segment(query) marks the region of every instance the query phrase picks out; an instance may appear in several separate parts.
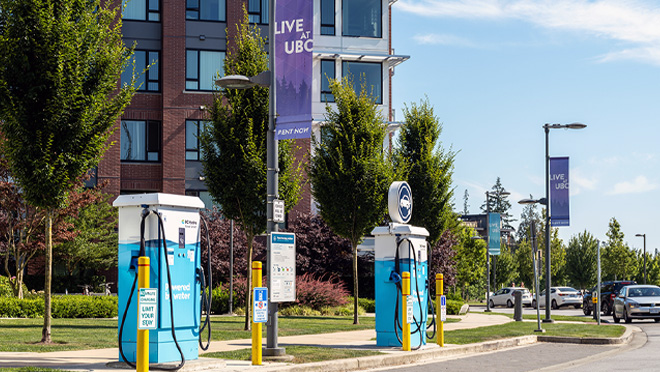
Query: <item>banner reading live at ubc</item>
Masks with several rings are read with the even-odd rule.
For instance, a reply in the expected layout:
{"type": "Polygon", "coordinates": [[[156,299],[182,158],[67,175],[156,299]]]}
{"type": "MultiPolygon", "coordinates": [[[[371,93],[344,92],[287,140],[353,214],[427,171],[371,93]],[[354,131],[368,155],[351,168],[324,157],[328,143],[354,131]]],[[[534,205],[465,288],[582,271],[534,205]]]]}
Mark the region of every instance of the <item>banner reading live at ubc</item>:
{"type": "Polygon", "coordinates": [[[276,105],[277,118],[275,139],[279,139],[309,138],[311,134],[312,115],[311,110],[313,30],[313,1],[307,0],[278,0],[276,4],[275,43],[276,105]]]}
{"type": "Polygon", "coordinates": [[[550,159],[550,222],[552,226],[569,226],[569,157],[556,157],[550,159]]]}

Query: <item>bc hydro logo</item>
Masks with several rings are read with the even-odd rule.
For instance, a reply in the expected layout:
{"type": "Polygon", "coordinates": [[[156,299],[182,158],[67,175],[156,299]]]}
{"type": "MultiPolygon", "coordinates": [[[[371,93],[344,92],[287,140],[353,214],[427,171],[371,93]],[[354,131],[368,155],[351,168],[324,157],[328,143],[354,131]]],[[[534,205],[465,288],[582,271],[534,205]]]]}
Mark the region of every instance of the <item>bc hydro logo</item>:
{"type": "Polygon", "coordinates": [[[390,216],[393,222],[402,223],[407,223],[411,220],[413,203],[411,190],[409,185],[404,181],[398,181],[391,184],[388,194],[388,208],[390,216]]]}

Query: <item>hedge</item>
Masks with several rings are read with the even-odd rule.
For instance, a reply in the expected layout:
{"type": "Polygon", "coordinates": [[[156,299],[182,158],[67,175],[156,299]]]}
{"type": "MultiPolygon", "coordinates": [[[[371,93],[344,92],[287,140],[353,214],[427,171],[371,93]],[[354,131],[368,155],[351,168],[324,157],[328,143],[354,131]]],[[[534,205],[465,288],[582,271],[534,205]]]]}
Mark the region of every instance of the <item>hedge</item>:
{"type": "MultiPolygon", "coordinates": [[[[66,296],[54,296],[52,299],[52,318],[111,318],[117,316],[118,297],[114,296],[91,296],[70,295],[66,296]]],[[[0,317],[11,318],[39,318],[44,316],[44,298],[38,298],[20,299],[14,298],[0,298],[0,317]]]]}

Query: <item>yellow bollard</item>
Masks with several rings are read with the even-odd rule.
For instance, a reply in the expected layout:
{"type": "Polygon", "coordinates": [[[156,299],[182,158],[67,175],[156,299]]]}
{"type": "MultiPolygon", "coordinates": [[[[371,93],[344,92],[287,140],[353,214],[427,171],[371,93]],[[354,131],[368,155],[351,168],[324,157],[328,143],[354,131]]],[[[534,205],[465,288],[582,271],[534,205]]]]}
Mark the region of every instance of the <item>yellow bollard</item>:
{"type": "MultiPolygon", "coordinates": [[[[254,313],[253,311],[252,336],[252,365],[262,365],[262,323],[254,323],[254,313]]],[[[258,261],[254,261],[252,265],[252,282],[253,284],[251,290],[253,291],[255,287],[262,287],[262,263],[258,261]]],[[[254,309],[254,300],[255,302],[254,295],[252,297],[252,309],[254,309]]]]}
{"type": "MultiPolygon", "coordinates": [[[[138,372],[149,372],[149,329],[137,329],[136,370],[138,372]]],[[[141,288],[149,288],[150,275],[150,258],[145,256],[140,256],[138,259],[138,294],[141,288]]],[[[138,307],[138,312],[140,311],[139,305],[138,307]]],[[[139,314],[138,314],[137,319],[139,319],[139,314]]]]}
{"type": "Polygon", "coordinates": [[[403,272],[402,275],[402,345],[403,351],[411,351],[411,344],[410,337],[411,339],[410,323],[408,323],[407,304],[408,297],[410,294],[410,272],[403,272]]]}
{"type": "MultiPolygon", "coordinates": [[[[441,307],[441,298],[443,294],[443,274],[438,273],[436,276],[436,312],[440,315],[441,307]]],[[[440,347],[444,347],[444,323],[442,320],[441,316],[437,316],[439,320],[439,324],[437,336],[437,343],[440,347]]]]}

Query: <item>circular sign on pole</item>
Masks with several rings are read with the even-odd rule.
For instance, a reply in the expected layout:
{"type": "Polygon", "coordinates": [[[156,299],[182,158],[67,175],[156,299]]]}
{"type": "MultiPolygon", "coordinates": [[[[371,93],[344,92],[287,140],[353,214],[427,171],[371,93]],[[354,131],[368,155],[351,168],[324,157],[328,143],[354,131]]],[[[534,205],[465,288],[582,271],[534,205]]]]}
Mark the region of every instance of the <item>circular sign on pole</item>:
{"type": "Polygon", "coordinates": [[[413,203],[412,195],[410,187],[406,181],[396,181],[391,184],[388,193],[388,208],[389,214],[393,222],[402,223],[408,223],[411,219],[413,203]]]}

